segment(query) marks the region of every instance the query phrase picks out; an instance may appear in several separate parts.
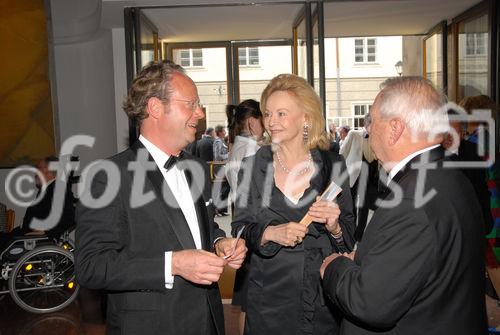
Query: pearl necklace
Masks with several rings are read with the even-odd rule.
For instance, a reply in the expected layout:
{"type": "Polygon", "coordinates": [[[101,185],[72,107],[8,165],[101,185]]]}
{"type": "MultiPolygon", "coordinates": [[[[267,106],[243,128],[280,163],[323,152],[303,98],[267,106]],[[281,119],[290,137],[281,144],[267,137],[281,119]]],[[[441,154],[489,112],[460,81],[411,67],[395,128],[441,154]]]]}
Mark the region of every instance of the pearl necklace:
{"type": "Polygon", "coordinates": [[[291,173],[292,171],[287,168],[281,158],[279,154],[279,151],[276,151],[276,154],[277,160],[281,168],[286,174],[290,174],[298,176],[302,175],[306,173],[310,170],[311,167],[312,157],[309,151],[309,154],[308,152],[307,166],[301,170],[295,173],[291,173]]]}

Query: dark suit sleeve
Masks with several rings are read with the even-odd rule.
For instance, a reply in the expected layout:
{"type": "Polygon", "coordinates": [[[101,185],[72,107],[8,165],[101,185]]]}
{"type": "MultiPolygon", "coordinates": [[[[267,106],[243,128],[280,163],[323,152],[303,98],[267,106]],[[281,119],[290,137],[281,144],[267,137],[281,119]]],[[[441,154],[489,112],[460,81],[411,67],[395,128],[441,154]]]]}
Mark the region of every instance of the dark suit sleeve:
{"type": "Polygon", "coordinates": [[[327,294],[344,312],[347,316],[373,327],[388,328],[394,326],[399,319],[408,311],[414,299],[425,284],[436,261],[435,248],[436,242],[427,218],[423,211],[414,209],[408,201],[404,200],[400,207],[384,211],[372,224],[381,226],[376,233],[375,244],[362,259],[362,265],[345,257],[338,257],[326,268],[323,282],[323,286],[327,294]]]}
{"type": "MultiPolygon", "coordinates": [[[[77,208],[76,248],[75,255],[77,280],[82,285],[92,289],[125,290],[165,290],[164,259],[164,253],[160,253],[146,257],[131,254],[126,247],[130,238],[128,228],[127,214],[125,208],[129,194],[120,191],[114,198],[108,206],[96,208],[90,208],[80,203],[77,208]]],[[[98,172],[93,179],[90,190],[94,198],[99,198],[105,191],[107,184],[106,174],[98,172]]]]}

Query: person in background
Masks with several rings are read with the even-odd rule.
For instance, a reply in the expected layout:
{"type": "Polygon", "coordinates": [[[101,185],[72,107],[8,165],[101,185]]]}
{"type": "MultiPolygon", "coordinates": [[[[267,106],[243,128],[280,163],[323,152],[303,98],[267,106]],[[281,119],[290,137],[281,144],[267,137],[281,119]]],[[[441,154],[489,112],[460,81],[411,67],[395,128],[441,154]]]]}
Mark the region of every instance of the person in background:
{"type": "Polygon", "coordinates": [[[263,92],[261,99],[265,129],[270,135],[272,144],[261,147],[255,155],[246,158],[241,165],[232,231],[238,231],[244,226],[243,235],[252,254],[249,275],[245,334],[338,334],[340,315],[332,304],[326,300],[321,288],[319,269],[324,258],[333,251],[349,252],[354,244],[354,219],[351,196],[347,178],[339,179],[346,174],[345,163],[340,155],[329,152],[329,140],[326,133],[320,98],[305,79],[291,74],[281,74],[271,80],[263,92]],[[328,187],[334,180],[342,189],[336,203],[332,201],[320,201],[316,197],[328,187]],[[299,223],[306,213],[313,221],[309,226],[299,223]]]}
{"type": "Polygon", "coordinates": [[[228,147],[225,141],[226,132],[223,126],[218,124],[215,128],[215,135],[216,137],[213,144],[213,149],[214,161],[226,161],[228,157],[228,147]]]}
{"type": "Polygon", "coordinates": [[[360,130],[353,130],[349,131],[340,150],[340,154],[344,157],[348,169],[351,191],[355,208],[356,218],[356,230],[355,237],[357,241],[361,240],[363,234],[369,219],[369,212],[376,209],[376,201],[378,197],[378,188],[379,176],[378,163],[372,149],[369,144],[369,137],[366,129],[367,129],[372,121],[369,113],[364,116],[364,127],[360,130]]]}
{"type": "Polygon", "coordinates": [[[325,292],[345,315],[342,325],[341,335],[396,334],[417,334],[438,335],[447,334],[466,335],[487,333],[487,323],[484,288],[484,260],[482,212],[472,186],[465,176],[457,169],[445,167],[445,152],[441,145],[443,134],[450,130],[445,109],[446,98],[434,88],[431,82],[420,77],[405,77],[386,79],[370,110],[372,122],[368,128],[370,145],[382,166],[388,173],[388,188],[382,199],[386,202],[376,210],[355,253],[346,255],[334,254],[326,258],[320,270],[325,292]]]}
{"type": "Polygon", "coordinates": [[[32,205],[27,208],[23,220],[20,232],[21,235],[32,234],[39,234],[43,233],[52,238],[58,238],[62,233],[75,224],[75,209],[74,204],[75,200],[71,188],[71,184],[69,180],[61,190],[64,192],[62,212],[58,221],[52,229],[45,231],[33,230],[30,226],[34,218],[42,220],[47,218],[50,214],[52,209],[56,187],[56,180],[57,176],[56,171],[51,170],[49,165],[53,162],[59,162],[58,158],[53,156],[49,156],[36,162],[36,167],[38,172],[35,176],[35,184],[38,190],[37,197],[32,205]]]}
{"type": "Polygon", "coordinates": [[[237,270],[243,262],[246,252],[245,241],[228,238],[213,220],[213,210],[210,199],[210,182],[205,162],[184,152],[184,148],[194,140],[198,122],[204,117],[196,86],[180,66],[168,61],[150,62],[134,79],[123,107],[128,116],[139,125],[140,135],[138,140],[128,149],[106,160],[120,171],[118,175],[111,177],[103,171],[99,163],[93,167],[97,172],[80,198],[77,214],[75,265],[77,280],[82,286],[94,289],[108,290],[107,334],[217,335],[224,334],[223,308],[217,283],[226,264],[237,270]],[[110,183],[117,182],[112,177],[119,178],[118,192],[108,204],[94,203],[90,206],[81,200],[91,196],[99,199],[110,183]],[[141,193],[155,195],[144,203],[133,189],[142,174],[141,193]],[[198,173],[188,168],[195,166],[203,170],[198,173]],[[135,169],[130,168],[135,162],[135,169]]]}
{"type": "Polygon", "coordinates": [[[336,125],[334,123],[330,123],[329,126],[329,130],[330,146],[329,150],[333,152],[338,154],[340,149],[340,147],[339,143],[340,137],[337,131],[336,125]]]}
{"type": "Polygon", "coordinates": [[[339,146],[341,147],[350,130],[350,127],[346,125],[347,126],[341,126],[339,129],[339,146]]]}
{"type": "Polygon", "coordinates": [[[200,141],[206,130],[205,131],[204,127],[198,127],[195,136],[195,141],[191,143],[186,147],[185,151],[190,154],[190,155],[199,157],[200,156],[197,151],[198,149],[198,142],[200,141]]]}
{"type": "Polygon", "coordinates": [[[237,178],[242,159],[246,157],[254,155],[260,147],[260,143],[263,139],[264,129],[259,102],[252,99],[242,101],[239,105],[228,105],[226,112],[228,118],[229,130],[229,142],[232,143],[232,148],[228,155],[226,170],[226,174],[231,190],[236,190],[237,182],[237,178]]]}
{"type": "MultiPolygon", "coordinates": [[[[446,134],[442,146],[451,153],[453,154],[450,158],[458,163],[461,162],[476,162],[481,163],[482,161],[478,154],[478,148],[477,144],[462,138],[463,130],[468,125],[455,119],[461,114],[450,108],[447,113],[450,119],[450,125],[452,130],[446,134]]],[[[484,229],[485,234],[490,234],[493,224],[490,202],[490,193],[488,189],[487,178],[487,169],[483,168],[472,167],[466,168],[462,167],[461,170],[471,183],[473,187],[482,209],[484,229]]]]}
{"type": "Polygon", "coordinates": [[[205,133],[199,141],[197,141],[196,149],[197,155],[201,159],[206,162],[213,161],[214,159],[213,145],[214,141],[215,133],[213,128],[209,127],[208,127],[205,132],[205,133]]]}
{"type": "MultiPolygon", "coordinates": [[[[264,129],[261,110],[258,102],[252,99],[242,101],[239,105],[228,105],[226,111],[229,127],[229,143],[233,143],[228,158],[225,171],[231,190],[231,198],[233,202],[236,198],[236,192],[240,167],[242,161],[245,157],[254,156],[260,147],[260,143],[263,139],[264,129]]],[[[234,284],[232,304],[237,306],[241,306],[241,311],[239,319],[240,334],[243,334],[247,299],[249,262],[250,255],[248,252],[245,262],[241,268],[237,270],[234,284]]],[[[234,237],[238,232],[232,231],[234,237]]]]}
{"type": "Polygon", "coordinates": [[[480,199],[483,209],[483,213],[489,210],[489,214],[485,215],[486,222],[487,244],[487,269],[489,277],[495,288],[496,292],[492,291],[490,286],[487,286],[487,294],[493,297],[500,295],[500,259],[499,255],[496,251],[500,245],[499,231],[500,225],[500,152],[497,142],[495,147],[490,146],[490,136],[495,136],[495,126],[498,128],[497,120],[498,108],[494,101],[489,97],[485,95],[479,95],[464,98],[460,101],[459,106],[465,109],[468,114],[472,114],[479,109],[482,113],[483,121],[470,121],[467,125],[467,138],[463,141],[459,141],[460,145],[458,149],[458,156],[464,158],[472,160],[480,160],[486,166],[481,169],[469,169],[464,173],[472,180],[474,180],[476,192],[483,196],[480,199]],[[484,118],[489,119],[493,121],[493,128],[491,134],[488,125],[484,120],[484,118]],[[483,189],[486,184],[488,193],[483,189]],[[486,198],[489,194],[490,198],[486,198]]]}
{"type": "MultiPolygon", "coordinates": [[[[216,177],[214,183],[214,195],[213,197],[216,208],[216,216],[228,216],[228,198],[230,191],[230,187],[228,182],[225,177],[219,178],[216,177]]],[[[229,151],[228,146],[225,141],[226,133],[225,128],[221,125],[217,125],[215,128],[215,139],[213,145],[213,154],[215,162],[223,162],[225,163],[228,158],[228,153],[229,151]]],[[[216,176],[224,176],[225,174],[223,165],[222,167],[219,167],[215,173],[216,176]]]]}

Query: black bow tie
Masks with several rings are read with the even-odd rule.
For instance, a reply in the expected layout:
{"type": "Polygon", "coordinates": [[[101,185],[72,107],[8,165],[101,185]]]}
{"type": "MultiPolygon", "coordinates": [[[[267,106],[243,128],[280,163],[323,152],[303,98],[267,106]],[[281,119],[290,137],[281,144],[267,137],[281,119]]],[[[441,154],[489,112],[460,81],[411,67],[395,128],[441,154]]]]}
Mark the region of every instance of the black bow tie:
{"type": "Polygon", "coordinates": [[[176,163],[182,159],[182,150],[181,153],[177,156],[171,155],[166,162],[164,166],[164,167],[167,171],[173,167],[176,163]]]}

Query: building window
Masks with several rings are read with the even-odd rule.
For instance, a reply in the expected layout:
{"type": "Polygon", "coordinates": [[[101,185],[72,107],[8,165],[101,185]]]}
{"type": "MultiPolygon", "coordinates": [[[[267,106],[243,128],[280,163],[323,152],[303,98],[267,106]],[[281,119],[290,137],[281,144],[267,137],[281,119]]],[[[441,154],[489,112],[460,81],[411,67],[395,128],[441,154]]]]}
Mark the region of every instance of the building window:
{"type": "Polygon", "coordinates": [[[203,58],[202,49],[182,49],[184,50],[180,50],[180,65],[184,67],[202,67],[203,65],[203,58]]]}
{"type": "Polygon", "coordinates": [[[355,63],[372,63],[376,62],[376,38],[355,38],[355,63]]]}
{"type": "Polygon", "coordinates": [[[369,112],[371,108],[371,104],[365,103],[361,104],[353,104],[354,125],[354,129],[361,128],[364,126],[364,119],[365,115],[369,112]]]}
{"type": "Polygon", "coordinates": [[[259,65],[259,49],[257,48],[244,47],[238,49],[238,53],[239,63],[240,66],[252,66],[259,65]]]}
{"type": "Polygon", "coordinates": [[[487,43],[487,38],[486,33],[469,33],[467,34],[466,35],[466,55],[486,55],[487,43]]]}

